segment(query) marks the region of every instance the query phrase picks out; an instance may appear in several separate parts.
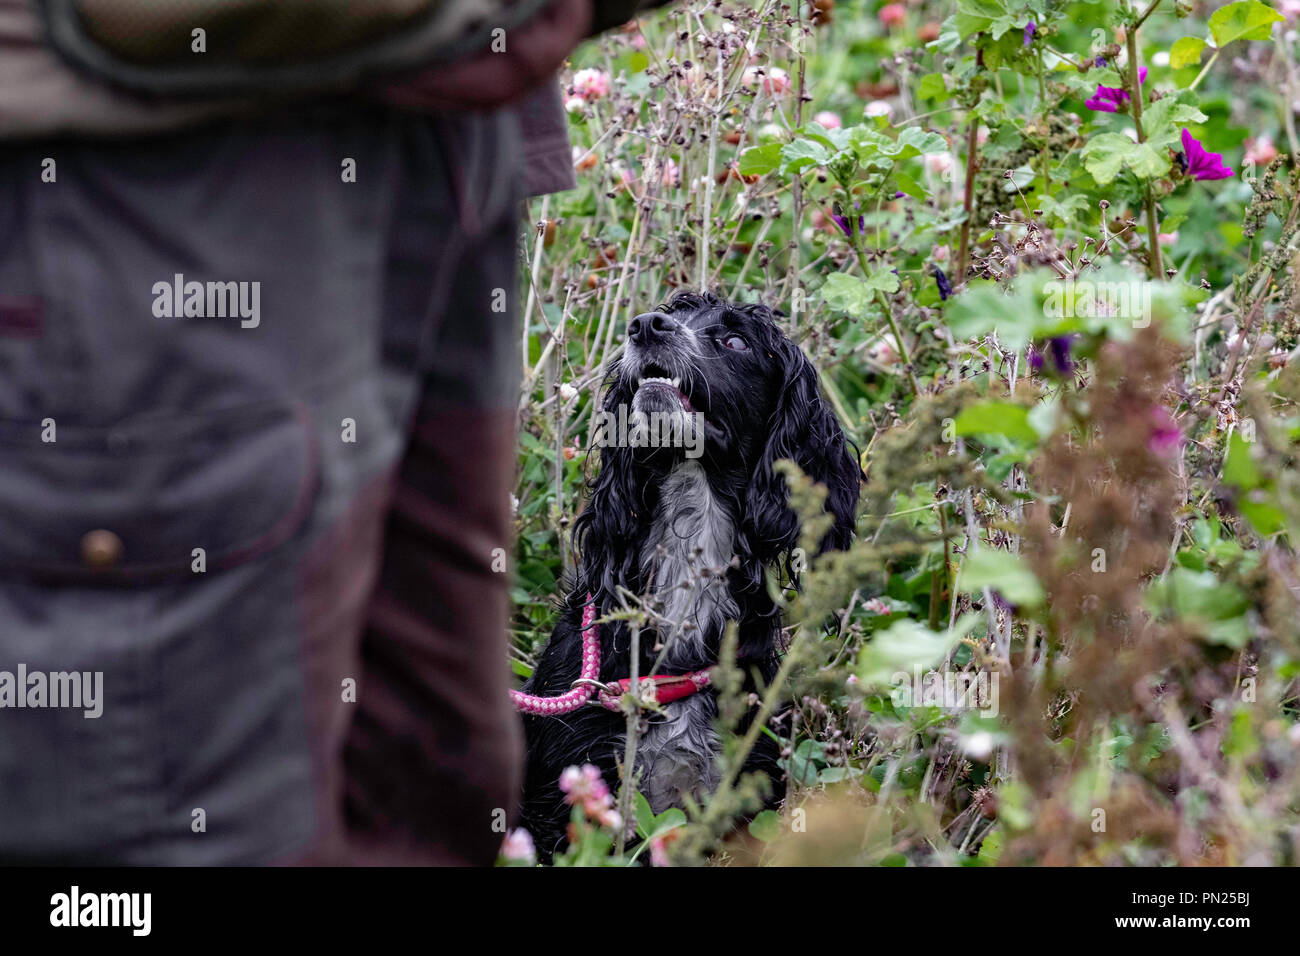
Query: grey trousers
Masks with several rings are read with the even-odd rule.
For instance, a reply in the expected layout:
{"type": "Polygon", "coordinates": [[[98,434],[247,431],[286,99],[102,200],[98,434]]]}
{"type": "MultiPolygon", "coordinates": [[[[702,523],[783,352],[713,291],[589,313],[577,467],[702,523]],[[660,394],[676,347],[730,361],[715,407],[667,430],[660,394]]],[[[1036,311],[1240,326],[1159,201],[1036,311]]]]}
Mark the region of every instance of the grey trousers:
{"type": "Polygon", "coordinates": [[[512,116],[444,117],[335,111],[224,123],[188,133],[108,144],[53,140],[0,148],[0,860],[150,864],[309,862],[490,863],[518,788],[519,730],[506,701],[506,578],[493,570],[494,548],[508,549],[517,352],[514,265],[520,145],[512,116]]]}

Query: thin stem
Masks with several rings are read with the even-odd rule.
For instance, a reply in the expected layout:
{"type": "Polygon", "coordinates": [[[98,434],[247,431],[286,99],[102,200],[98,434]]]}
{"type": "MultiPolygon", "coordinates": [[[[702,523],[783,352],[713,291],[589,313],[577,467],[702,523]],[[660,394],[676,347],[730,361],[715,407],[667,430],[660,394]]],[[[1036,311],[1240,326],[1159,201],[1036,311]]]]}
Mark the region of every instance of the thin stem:
{"type": "MultiPolygon", "coordinates": [[[[898,352],[908,376],[914,395],[920,397],[922,393],[919,383],[916,379],[910,356],[901,332],[894,318],[891,304],[883,292],[876,290],[876,297],[883,310],[898,352]]],[[[871,271],[861,247],[861,236],[854,227],[854,238],[859,264],[865,278],[871,271]]]]}
{"type": "Polygon", "coordinates": [[[973,110],[970,115],[968,126],[966,171],[963,208],[965,213],[960,232],[957,277],[958,282],[964,282],[967,272],[970,225],[970,219],[973,207],[973,195],[975,174],[977,169],[977,154],[979,118],[973,110]]]}
{"type": "Polygon", "coordinates": [[[1159,5],[1162,0],[1154,0],[1143,14],[1137,19],[1132,28],[1134,33],[1144,23],[1159,5]]]}
{"type": "Polygon", "coordinates": [[[1221,50],[1217,48],[1211,57],[1188,88],[1189,91],[1194,91],[1207,74],[1219,57],[1221,50]]]}
{"type": "MultiPolygon", "coordinates": [[[[1142,125],[1142,86],[1139,73],[1137,39],[1137,27],[1126,30],[1126,43],[1128,58],[1128,83],[1131,93],[1130,100],[1132,104],[1133,116],[1138,144],[1145,143],[1145,137],[1142,125]]],[[[1148,235],[1148,267],[1152,277],[1159,280],[1164,278],[1159,244],[1158,217],[1154,196],[1148,184],[1144,193],[1144,204],[1146,212],[1148,235]]]]}
{"type": "Polygon", "coordinates": [[[1047,139],[1050,129],[1047,118],[1048,108],[1042,51],[1040,47],[1037,53],[1037,75],[1040,103],[1040,120],[1043,126],[1043,133],[1044,139],[1040,153],[1044,183],[1042,195],[1047,196],[1050,191],[1051,182],[1050,175],[1050,163],[1051,159],[1049,146],[1047,139]]]}

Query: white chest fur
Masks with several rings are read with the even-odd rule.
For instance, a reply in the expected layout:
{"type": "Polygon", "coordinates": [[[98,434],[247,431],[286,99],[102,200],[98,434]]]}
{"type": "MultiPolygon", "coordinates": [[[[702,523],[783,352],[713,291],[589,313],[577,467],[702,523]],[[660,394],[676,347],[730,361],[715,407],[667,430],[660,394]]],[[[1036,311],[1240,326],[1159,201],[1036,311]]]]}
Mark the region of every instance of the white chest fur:
{"type": "Polygon", "coordinates": [[[660,603],[658,631],[667,650],[664,663],[667,667],[702,667],[704,635],[721,629],[728,616],[736,611],[720,572],[731,562],[734,533],[730,518],[717,504],[701,465],[693,460],[678,465],[664,480],[658,509],[641,560],[651,582],[651,595],[660,603]]]}
{"type": "MultiPolygon", "coordinates": [[[[706,637],[717,635],[736,611],[722,575],[733,554],[734,530],[729,516],[717,504],[701,465],[690,459],[677,466],[664,481],[652,531],[641,558],[651,584],[651,596],[659,603],[657,631],[664,646],[663,666],[668,669],[697,669],[716,663],[706,653],[706,637]]],[[[712,724],[716,709],[711,693],[700,693],[666,705],[664,714],[654,716],[638,747],[641,790],[656,813],[681,802],[681,792],[696,794],[711,791],[717,784],[715,757],[719,741],[712,724]]]]}

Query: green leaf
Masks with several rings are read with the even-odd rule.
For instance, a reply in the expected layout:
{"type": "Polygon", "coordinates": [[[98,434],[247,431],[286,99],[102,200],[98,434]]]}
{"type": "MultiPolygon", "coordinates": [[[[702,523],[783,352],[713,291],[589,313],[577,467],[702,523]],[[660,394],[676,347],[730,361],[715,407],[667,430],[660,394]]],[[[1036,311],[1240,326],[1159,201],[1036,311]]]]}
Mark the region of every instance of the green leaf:
{"type": "Polygon", "coordinates": [[[1185,67],[1199,64],[1200,57],[1206,45],[1204,38],[1188,36],[1177,39],[1170,49],[1170,66],[1174,69],[1180,69],[1185,67]]]}
{"type": "Polygon", "coordinates": [[[806,737],[796,747],[789,765],[789,775],[797,783],[807,786],[814,785],[817,781],[819,768],[817,763],[825,763],[824,745],[820,742],[806,737]]]}
{"type": "Polygon", "coordinates": [[[1233,583],[1219,581],[1213,571],[1200,572],[1176,565],[1168,574],[1149,587],[1146,597],[1148,606],[1154,613],[1170,609],[1182,620],[1196,626],[1204,639],[1211,643],[1240,648],[1251,638],[1251,629],[1245,615],[1250,603],[1246,594],[1233,583]]]}
{"type": "Polygon", "coordinates": [[[1037,607],[1042,602],[1044,595],[1042,587],[1035,575],[1029,570],[1018,556],[1005,551],[982,547],[967,556],[961,568],[959,588],[960,593],[976,592],[986,587],[999,591],[1008,603],[1027,608],[1037,607]]]}
{"type": "Polygon", "coordinates": [[[638,790],[634,795],[634,811],[638,834],[644,839],[648,838],[653,830],[655,816],[647,800],[638,790]]]}
{"type": "Polygon", "coordinates": [[[1029,419],[1029,410],[1025,407],[1001,400],[990,400],[966,407],[956,418],[954,424],[955,434],[961,436],[982,434],[1003,436],[1020,442],[1037,443],[1039,434],[1032,426],[1029,419]]]}
{"type": "Polygon", "coordinates": [[[1167,96],[1143,108],[1143,125],[1148,145],[1158,148],[1178,141],[1181,126],[1206,122],[1208,117],[1193,104],[1181,98],[1191,94],[1181,93],[1167,96]]]}
{"type": "Polygon", "coordinates": [[[830,162],[832,155],[829,149],[822,143],[814,140],[801,138],[782,146],[780,152],[782,173],[797,171],[808,166],[823,166],[830,162]]]}
{"type": "Polygon", "coordinates": [[[896,170],[894,176],[898,188],[907,195],[919,200],[925,200],[929,195],[925,187],[910,176],[902,171],[896,170]]]}
{"type": "Polygon", "coordinates": [[[1086,169],[1100,185],[1108,184],[1114,180],[1124,165],[1129,154],[1136,148],[1137,144],[1126,135],[1119,133],[1103,133],[1091,138],[1085,146],[1081,154],[1086,169]]]}
{"type": "Polygon", "coordinates": [[[1139,179],[1152,180],[1160,177],[1168,173],[1171,167],[1171,162],[1167,149],[1158,149],[1149,141],[1137,145],[1124,162],[1139,179]]]}
{"type": "Polygon", "coordinates": [[[801,131],[802,135],[814,141],[822,143],[833,153],[848,149],[851,144],[851,135],[849,130],[841,128],[829,129],[816,122],[810,122],[803,127],[801,131]]]}
{"type": "Polygon", "coordinates": [[[783,143],[770,143],[765,145],[750,148],[745,150],[741,155],[738,162],[738,172],[743,176],[765,175],[775,171],[781,163],[783,143]]]}
{"type": "Polygon", "coordinates": [[[1125,134],[1115,133],[1104,133],[1092,138],[1080,153],[1085,166],[1099,185],[1107,185],[1115,179],[1121,168],[1128,167],[1139,179],[1150,180],[1166,174],[1170,168],[1170,158],[1165,150],[1156,148],[1150,143],[1136,143],[1125,134]]]}
{"type": "Polygon", "coordinates": [[[914,667],[926,668],[939,662],[978,621],[978,615],[966,615],[954,629],[935,633],[924,625],[911,619],[900,620],[886,629],[875,632],[862,648],[858,657],[856,670],[859,680],[868,687],[887,686],[898,672],[911,675],[914,667]]]}
{"type": "Polygon", "coordinates": [[[957,5],[958,12],[973,16],[985,17],[991,20],[1008,13],[1008,8],[1002,0],[958,0],[957,5]]]}
{"type": "Polygon", "coordinates": [[[977,857],[984,865],[995,866],[1000,858],[1003,850],[1003,837],[1000,830],[996,829],[983,838],[977,857]]]}
{"type": "Polygon", "coordinates": [[[1032,288],[1032,283],[1026,279],[1015,283],[1010,293],[1004,293],[995,281],[973,280],[965,292],[948,301],[945,320],[952,334],[959,339],[973,339],[996,331],[1000,345],[1009,349],[1023,348],[1032,341],[1043,311],[1032,288]]]}
{"type": "Polygon", "coordinates": [[[1261,536],[1268,537],[1286,529],[1286,516],[1278,505],[1275,484],[1263,476],[1253,458],[1251,443],[1244,440],[1239,432],[1234,432],[1229,441],[1229,446],[1222,472],[1222,482],[1237,489],[1240,493],[1235,502],[1236,509],[1254,528],[1261,536]]]}
{"type": "Polygon", "coordinates": [[[766,843],[778,837],[783,832],[783,825],[780,814],[772,810],[763,810],[749,823],[748,828],[750,835],[761,842],[766,843]]]}
{"type": "Polygon", "coordinates": [[[994,40],[999,40],[1007,33],[1018,26],[1016,19],[1008,15],[1003,15],[995,19],[990,26],[990,33],[994,40]]]}
{"type": "Polygon", "coordinates": [[[687,817],[682,809],[670,807],[661,814],[655,817],[652,827],[649,833],[649,838],[660,836],[687,823],[687,817]]]}
{"type": "Polygon", "coordinates": [[[946,151],[948,147],[947,141],[937,133],[923,130],[916,126],[910,126],[903,129],[898,138],[897,143],[899,150],[897,158],[909,158],[916,155],[940,153],[946,151]]]}
{"type": "Polygon", "coordinates": [[[849,130],[851,142],[860,161],[865,164],[882,157],[891,161],[910,158],[919,155],[947,151],[947,142],[941,135],[912,126],[904,128],[895,139],[869,127],[857,126],[849,130]]]}
{"type": "Polygon", "coordinates": [[[1233,715],[1229,725],[1229,730],[1222,744],[1224,756],[1248,759],[1260,750],[1260,741],[1254,729],[1249,708],[1240,705],[1233,715]]]}
{"type": "Polygon", "coordinates": [[[858,318],[864,318],[870,314],[874,298],[873,291],[862,278],[844,273],[832,273],[821,288],[819,294],[822,300],[831,308],[858,318]]]}
{"type": "Polygon", "coordinates": [[[874,291],[878,290],[887,294],[896,293],[900,287],[900,279],[894,271],[884,267],[875,270],[865,278],[864,284],[867,289],[874,291]]]}
{"type": "Polygon", "coordinates": [[[1236,501],[1236,508],[1250,523],[1262,537],[1268,537],[1286,529],[1286,514],[1275,504],[1276,494],[1258,490],[1236,501]]]}
{"type": "Polygon", "coordinates": [[[1243,491],[1254,490],[1262,485],[1263,479],[1251,453],[1251,443],[1246,442],[1238,431],[1234,431],[1229,441],[1229,448],[1225,460],[1222,473],[1223,482],[1234,486],[1243,491]]]}
{"type": "Polygon", "coordinates": [[[992,18],[975,16],[959,11],[952,19],[956,31],[960,38],[964,39],[974,34],[987,30],[993,22],[992,18]]]}
{"type": "Polygon", "coordinates": [[[925,75],[920,79],[917,90],[917,95],[920,99],[929,101],[947,98],[947,86],[942,73],[931,73],[925,75]]]}
{"type": "Polygon", "coordinates": [[[1209,28],[1216,45],[1220,49],[1238,39],[1262,41],[1271,39],[1271,24],[1284,19],[1282,15],[1258,0],[1238,0],[1215,11],[1209,18],[1209,28]]]}

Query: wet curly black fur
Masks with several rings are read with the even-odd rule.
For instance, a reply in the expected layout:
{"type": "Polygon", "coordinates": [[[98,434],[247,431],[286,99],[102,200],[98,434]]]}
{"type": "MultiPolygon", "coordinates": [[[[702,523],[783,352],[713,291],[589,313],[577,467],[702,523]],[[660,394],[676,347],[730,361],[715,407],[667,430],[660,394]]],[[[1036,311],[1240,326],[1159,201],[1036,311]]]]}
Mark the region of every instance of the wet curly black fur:
{"type": "MultiPolygon", "coordinates": [[[[628,349],[608,373],[602,408],[615,414],[620,405],[632,407],[640,375],[668,372],[679,376],[683,407],[702,413],[706,426],[700,463],[719,519],[730,526],[734,559],[724,581],[739,632],[739,665],[767,682],[778,670],[780,617],[766,590],[765,570],[782,565],[790,581],[798,582],[790,555],[799,538],[799,522],[788,506],[784,480],[772,467],[786,457],[829,490],[826,507],[835,520],[821,547],[846,549],[852,537],[861,476],[855,453],[819,388],[814,367],[777,325],[772,311],[762,305],[732,305],[709,293],[679,293],[658,309],[630,323],[628,349]]],[[[645,559],[667,476],[684,461],[682,448],[653,448],[602,447],[599,471],[589,485],[589,500],[573,527],[579,565],[567,589],[560,620],[525,690],[547,697],[565,693],[580,673],[582,607],[591,593],[601,616],[619,607],[618,590],[646,595],[653,587],[645,559]]],[[[563,848],[569,812],[557,782],[564,767],[589,763],[599,768],[615,793],[624,746],[625,717],[590,705],[568,716],[524,717],[528,749],[522,819],[544,860],[563,848]]],[[[630,636],[624,623],[601,626],[601,681],[613,681],[630,673],[630,636]]],[[[723,626],[707,625],[693,650],[660,673],[680,673],[716,664],[723,626]]],[[[761,734],[745,768],[770,775],[774,803],[783,784],[777,743],[761,734]]],[[[646,674],[656,659],[654,631],[641,630],[640,673],[646,674]]]]}

